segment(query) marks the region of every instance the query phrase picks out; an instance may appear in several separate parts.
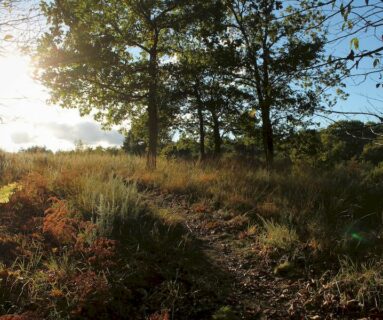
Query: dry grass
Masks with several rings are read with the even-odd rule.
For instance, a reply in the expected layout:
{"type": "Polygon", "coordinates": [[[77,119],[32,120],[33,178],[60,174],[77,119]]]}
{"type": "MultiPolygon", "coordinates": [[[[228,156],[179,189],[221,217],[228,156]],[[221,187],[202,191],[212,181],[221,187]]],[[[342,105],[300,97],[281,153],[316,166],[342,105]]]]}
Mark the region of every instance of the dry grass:
{"type": "Polygon", "coordinates": [[[283,225],[268,220],[262,219],[263,229],[264,227],[264,232],[260,235],[259,240],[260,244],[267,248],[272,249],[277,249],[289,252],[293,251],[297,246],[299,242],[299,238],[297,233],[295,230],[283,225]]]}
{"type": "Polygon", "coordinates": [[[382,262],[372,261],[361,263],[357,263],[348,258],[342,258],[340,261],[340,268],[339,272],[327,286],[331,288],[335,291],[338,291],[342,304],[346,305],[350,303],[349,301],[357,301],[362,308],[373,305],[375,307],[380,311],[383,307],[383,302],[382,298],[383,292],[383,285],[382,262]]]}
{"type": "MultiPolygon", "coordinates": [[[[19,301],[46,301],[50,319],[65,319],[71,311],[79,317],[97,312],[102,316],[107,308],[110,288],[115,285],[126,296],[134,295],[129,287],[139,285],[151,293],[144,298],[137,293],[133,298],[140,300],[143,306],[150,306],[153,317],[161,317],[161,310],[172,309],[175,301],[197,299],[182,291],[182,285],[173,279],[178,270],[186,270],[184,277],[197,277],[184,282],[199,283],[193,292],[206,293],[200,284],[217,278],[215,273],[203,278],[208,269],[205,265],[190,265],[191,261],[200,261],[201,254],[182,226],[185,218],[170,207],[158,209],[150,197],[152,190],[168,198],[181,199],[200,222],[201,227],[210,232],[220,231],[235,234],[236,240],[260,246],[263,252],[293,257],[300,247],[317,252],[319,257],[334,258],[341,252],[363,260],[366,255],[375,257],[370,263],[356,265],[341,263],[341,272],[327,284],[332,290],[336,288],[345,299],[356,299],[360,304],[380,306],[381,284],[379,235],[382,231],[381,213],[383,206],[380,166],[372,170],[360,164],[340,165],[330,170],[285,166],[271,172],[248,163],[226,159],[211,163],[204,163],[159,159],[157,170],[146,171],[144,158],[123,155],[91,154],[1,154],[2,190],[6,204],[0,202],[2,228],[0,232],[1,244],[8,256],[3,262],[15,292],[10,292],[4,288],[3,299],[19,301]],[[78,295],[75,282],[85,291],[84,295],[78,295]],[[354,239],[355,234],[363,235],[364,241],[354,239]],[[92,293],[98,285],[101,289],[94,297],[92,293]],[[53,196],[58,200],[53,204],[47,200],[53,196]],[[13,193],[16,183],[23,188],[13,193]],[[345,250],[344,239],[351,239],[345,250]],[[8,263],[20,255],[16,264],[8,263]]],[[[130,306],[126,312],[136,315],[138,311],[130,306]]]]}

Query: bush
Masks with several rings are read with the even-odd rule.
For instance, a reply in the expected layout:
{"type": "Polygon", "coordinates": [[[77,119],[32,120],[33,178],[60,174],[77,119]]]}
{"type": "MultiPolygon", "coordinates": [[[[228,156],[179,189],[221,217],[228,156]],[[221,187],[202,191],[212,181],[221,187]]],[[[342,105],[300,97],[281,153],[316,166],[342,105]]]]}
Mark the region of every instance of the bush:
{"type": "Polygon", "coordinates": [[[376,165],[383,161],[383,139],[380,139],[380,141],[378,140],[370,143],[364,146],[363,153],[362,151],[361,158],[362,160],[370,162],[376,165]]]}
{"type": "Polygon", "coordinates": [[[78,200],[82,208],[91,213],[93,222],[97,225],[97,231],[100,236],[116,236],[121,235],[123,229],[129,220],[137,216],[142,210],[142,206],[140,202],[140,198],[135,184],[125,184],[122,178],[111,175],[104,181],[96,176],[90,176],[86,177],[83,186],[78,195],[78,200]]]}

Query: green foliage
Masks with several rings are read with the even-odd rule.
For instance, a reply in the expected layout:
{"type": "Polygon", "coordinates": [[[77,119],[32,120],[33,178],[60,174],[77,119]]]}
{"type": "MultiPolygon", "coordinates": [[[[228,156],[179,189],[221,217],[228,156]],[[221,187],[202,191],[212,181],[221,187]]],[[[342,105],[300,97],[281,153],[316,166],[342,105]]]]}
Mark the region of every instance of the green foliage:
{"type": "Polygon", "coordinates": [[[383,139],[375,139],[375,140],[365,145],[361,154],[361,158],[362,160],[370,162],[376,165],[383,161],[383,139]]]}
{"type": "Polygon", "coordinates": [[[198,143],[193,139],[188,137],[184,134],[176,141],[178,142],[170,143],[167,145],[162,149],[161,153],[168,158],[177,158],[190,159],[197,156],[198,154],[198,143]]]}
{"type": "Polygon", "coordinates": [[[284,141],[280,142],[282,151],[290,158],[293,163],[303,162],[309,164],[314,165],[320,161],[321,154],[323,151],[323,147],[321,139],[320,132],[316,130],[301,130],[284,141]]]}
{"type": "Polygon", "coordinates": [[[225,307],[221,307],[217,312],[216,311],[212,317],[213,320],[237,320],[240,318],[232,311],[231,307],[227,306],[223,306],[225,307]]]}
{"type": "Polygon", "coordinates": [[[364,146],[371,140],[375,138],[375,136],[368,127],[362,121],[339,121],[329,126],[321,132],[321,137],[324,149],[324,158],[326,161],[335,162],[343,161],[352,159],[353,157],[357,158],[362,154],[364,146]]]}
{"type": "Polygon", "coordinates": [[[44,146],[34,146],[23,149],[22,148],[21,152],[30,153],[52,153],[52,151],[48,149],[44,146]]]}
{"type": "Polygon", "coordinates": [[[147,142],[141,137],[136,137],[132,131],[129,131],[126,136],[123,143],[123,149],[127,154],[136,155],[144,155],[147,149],[147,142]]]}
{"type": "Polygon", "coordinates": [[[107,6],[94,0],[88,0],[73,4],[71,0],[60,1],[44,1],[41,8],[51,27],[40,39],[36,56],[39,68],[36,76],[50,89],[52,102],[67,108],[78,108],[82,115],[91,113],[107,127],[130,122],[130,137],[125,146],[133,153],[142,153],[145,144],[149,153],[155,155],[158,141],[162,144],[168,142],[172,131],[199,136],[199,152],[203,153],[204,138],[214,144],[214,153],[220,154],[222,141],[225,137],[234,136],[242,141],[242,150],[254,152],[259,141],[257,126],[262,126],[265,147],[273,155],[274,128],[285,131],[307,122],[323,100],[332,105],[332,97],[323,93],[323,88],[341,86],[340,80],[345,71],[341,62],[334,65],[324,63],[322,68],[311,68],[327,60],[324,51],[327,36],[322,22],[324,18],[313,0],[300,1],[299,6],[282,5],[278,2],[253,4],[250,0],[242,1],[238,7],[230,1],[175,1],[157,0],[141,5],[141,1],[110,1],[107,6]]]}

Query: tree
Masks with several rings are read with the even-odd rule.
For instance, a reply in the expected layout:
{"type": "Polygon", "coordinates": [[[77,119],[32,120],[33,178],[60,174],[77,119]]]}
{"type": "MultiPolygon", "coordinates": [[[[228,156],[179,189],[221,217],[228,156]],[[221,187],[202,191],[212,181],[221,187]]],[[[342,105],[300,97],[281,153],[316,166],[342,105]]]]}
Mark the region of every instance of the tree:
{"type": "Polygon", "coordinates": [[[363,151],[361,155],[361,159],[372,163],[375,165],[379,165],[378,164],[383,162],[383,139],[380,137],[365,145],[364,146],[363,151]]]}
{"type": "Polygon", "coordinates": [[[39,8],[39,3],[35,1],[21,0],[10,0],[6,1],[0,1],[0,53],[5,54],[10,49],[14,51],[15,47],[24,49],[35,41],[37,36],[41,30],[42,26],[40,18],[41,14],[39,8]]]}
{"type": "Polygon", "coordinates": [[[324,18],[314,6],[320,2],[313,0],[300,1],[298,6],[287,5],[284,9],[284,2],[273,0],[224,0],[228,13],[226,37],[221,42],[227,41],[237,43],[237,49],[242,57],[242,68],[234,75],[238,85],[242,86],[246,92],[253,95],[252,108],[261,119],[264,151],[268,166],[272,164],[274,153],[274,128],[282,124],[297,126],[312,116],[322,100],[331,106],[332,102],[325,93],[326,88],[338,85],[343,71],[341,62],[335,66],[324,66],[320,68],[313,67],[327,58],[324,53],[325,37],[325,32],[321,24],[324,18]]]}
{"type": "Polygon", "coordinates": [[[316,130],[312,129],[303,129],[291,135],[286,139],[279,144],[281,144],[281,148],[285,154],[289,157],[292,162],[298,162],[302,161],[306,163],[315,164],[320,160],[323,149],[320,132],[316,130]]]}
{"type": "Polygon", "coordinates": [[[95,118],[107,125],[124,123],[130,116],[141,115],[144,108],[147,115],[148,141],[147,166],[152,170],[156,165],[157,146],[159,127],[158,116],[159,102],[159,93],[164,80],[164,66],[170,63],[169,58],[172,52],[172,40],[177,32],[181,32],[193,19],[193,14],[199,1],[173,0],[133,0],[121,1],[117,0],[105,1],[86,0],[82,1],[62,0],[43,2],[43,11],[50,25],[50,29],[40,40],[37,57],[40,70],[38,77],[51,91],[51,101],[57,103],[66,108],[79,108],[82,114],[88,114],[96,110],[95,118]]]}
{"type": "Polygon", "coordinates": [[[321,132],[321,138],[325,155],[325,160],[330,161],[344,161],[352,159],[353,157],[357,158],[361,155],[366,144],[368,144],[375,136],[368,127],[361,121],[353,120],[355,121],[339,121],[332,124],[321,132]]]}
{"type": "MultiPolygon", "coordinates": [[[[185,120],[180,122],[181,128],[199,137],[199,149],[200,159],[204,159],[206,154],[206,139],[210,133],[214,145],[213,152],[215,156],[220,156],[223,136],[232,133],[235,124],[239,119],[241,112],[245,107],[246,94],[235,86],[228,72],[238,67],[235,57],[235,49],[231,46],[222,46],[214,47],[204,44],[203,36],[213,36],[203,29],[193,34],[194,39],[198,39],[198,43],[191,41],[185,41],[180,48],[181,53],[177,55],[178,59],[173,76],[174,87],[173,92],[179,99],[181,117],[185,120]]],[[[216,32],[216,36],[221,36],[216,32]]]]}

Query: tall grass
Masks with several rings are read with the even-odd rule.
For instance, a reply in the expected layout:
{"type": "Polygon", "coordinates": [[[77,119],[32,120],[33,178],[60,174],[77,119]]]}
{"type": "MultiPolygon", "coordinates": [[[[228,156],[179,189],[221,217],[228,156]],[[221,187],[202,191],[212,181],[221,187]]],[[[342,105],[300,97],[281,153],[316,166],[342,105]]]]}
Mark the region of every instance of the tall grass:
{"type": "Polygon", "coordinates": [[[241,160],[223,159],[215,162],[200,163],[185,161],[159,159],[157,170],[147,171],[145,167],[145,159],[133,156],[100,154],[62,154],[54,155],[36,154],[6,155],[7,160],[10,164],[7,181],[11,182],[16,180],[24,174],[31,171],[41,172],[50,181],[52,190],[57,194],[71,195],[82,209],[93,216],[107,233],[112,229],[112,225],[139,211],[139,203],[137,190],[155,189],[161,192],[187,195],[191,201],[206,201],[217,207],[223,207],[239,214],[246,213],[252,220],[257,221],[259,216],[284,226],[293,226],[300,238],[304,241],[314,240],[321,243],[322,248],[333,249],[334,244],[342,242],[354,228],[374,232],[382,226],[381,218],[383,205],[382,193],[383,185],[378,178],[380,167],[372,168],[364,164],[352,163],[339,165],[331,169],[323,169],[313,168],[302,165],[293,166],[281,165],[271,173],[258,164],[245,162],[241,160]]]}
{"type": "Polygon", "coordinates": [[[121,177],[117,177],[111,174],[105,181],[96,176],[89,176],[84,179],[84,183],[80,191],[77,196],[78,203],[81,208],[91,213],[93,222],[96,223],[98,232],[103,236],[110,236],[116,233],[121,233],[128,221],[137,217],[142,210],[141,198],[134,183],[126,184],[121,177]]]}

